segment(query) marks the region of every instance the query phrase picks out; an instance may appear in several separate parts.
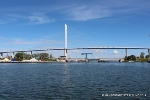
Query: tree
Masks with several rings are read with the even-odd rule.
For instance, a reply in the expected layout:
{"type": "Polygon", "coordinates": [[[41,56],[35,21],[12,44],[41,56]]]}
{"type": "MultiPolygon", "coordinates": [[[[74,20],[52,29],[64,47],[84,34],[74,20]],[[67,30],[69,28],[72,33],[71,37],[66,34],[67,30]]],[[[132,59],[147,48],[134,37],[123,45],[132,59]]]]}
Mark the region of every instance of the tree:
{"type": "Polygon", "coordinates": [[[15,57],[17,61],[21,61],[26,59],[30,59],[31,57],[31,55],[26,53],[20,52],[19,52],[15,54],[15,57]]]}
{"type": "Polygon", "coordinates": [[[131,60],[135,61],[136,60],[136,56],[135,55],[131,55],[132,60],[131,58],[131,60]]]}
{"type": "Polygon", "coordinates": [[[31,55],[29,54],[24,53],[23,55],[23,59],[29,59],[27,60],[31,59],[31,55]]]}
{"type": "Polygon", "coordinates": [[[150,56],[148,55],[146,55],[145,58],[150,58],[150,56]]]}
{"type": "Polygon", "coordinates": [[[49,54],[47,53],[40,53],[39,59],[42,60],[48,59],[49,58],[49,54]]]}
{"type": "Polygon", "coordinates": [[[21,52],[17,52],[19,53],[16,53],[15,57],[17,61],[22,61],[23,59],[23,55],[25,55],[21,52]]]}
{"type": "Polygon", "coordinates": [[[136,56],[134,55],[130,55],[132,56],[129,56],[128,55],[127,60],[131,60],[135,61],[136,60],[136,56]]]}
{"type": "Polygon", "coordinates": [[[32,54],[32,57],[35,58],[39,58],[40,56],[40,54],[38,53],[34,54],[32,54]]]}
{"type": "Polygon", "coordinates": [[[51,53],[50,58],[51,60],[53,57],[51,53]]]}
{"type": "Polygon", "coordinates": [[[144,54],[146,53],[142,52],[141,51],[140,58],[144,58],[144,54]]]}

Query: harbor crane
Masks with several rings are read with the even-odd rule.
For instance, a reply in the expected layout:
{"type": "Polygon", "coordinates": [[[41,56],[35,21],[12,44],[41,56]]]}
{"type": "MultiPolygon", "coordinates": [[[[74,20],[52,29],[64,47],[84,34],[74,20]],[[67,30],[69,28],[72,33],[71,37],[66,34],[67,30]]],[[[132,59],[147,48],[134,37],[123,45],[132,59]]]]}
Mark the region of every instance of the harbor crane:
{"type": "Polygon", "coordinates": [[[87,57],[88,54],[92,54],[92,58],[93,57],[93,53],[82,53],[80,54],[83,55],[85,54],[85,59],[89,59],[87,57]]]}

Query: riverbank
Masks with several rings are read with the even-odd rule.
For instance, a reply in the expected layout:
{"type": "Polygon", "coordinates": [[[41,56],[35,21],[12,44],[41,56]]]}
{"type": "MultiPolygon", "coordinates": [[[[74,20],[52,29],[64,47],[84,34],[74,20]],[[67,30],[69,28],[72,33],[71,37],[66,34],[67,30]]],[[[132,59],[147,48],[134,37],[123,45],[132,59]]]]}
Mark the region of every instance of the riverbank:
{"type": "Polygon", "coordinates": [[[0,62],[1,63],[52,63],[52,61],[42,61],[30,62],[17,61],[9,61],[5,62],[0,62]]]}
{"type": "Polygon", "coordinates": [[[136,62],[147,62],[148,60],[148,58],[138,58],[137,57],[136,62]]]}
{"type": "Polygon", "coordinates": [[[0,63],[46,63],[59,62],[67,62],[65,60],[53,61],[31,61],[27,60],[29,61],[0,61],[0,63]]]}
{"type": "MultiPolygon", "coordinates": [[[[136,60],[134,61],[133,62],[147,62],[148,61],[148,58],[136,58],[136,60]]],[[[125,62],[130,62],[127,60],[125,62]]],[[[131,62],[132,62],[132,61],[131,62]]]]}

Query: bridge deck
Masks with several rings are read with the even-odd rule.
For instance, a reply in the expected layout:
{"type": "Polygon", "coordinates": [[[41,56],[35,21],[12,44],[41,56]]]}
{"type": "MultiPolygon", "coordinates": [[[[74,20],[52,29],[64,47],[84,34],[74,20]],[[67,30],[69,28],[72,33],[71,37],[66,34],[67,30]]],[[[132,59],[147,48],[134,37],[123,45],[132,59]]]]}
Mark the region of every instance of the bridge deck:
{"type": "Polygon", "coordinates": [[[43,49],[37,49],[33,50],[35,49],[31,50],[23,50],[9,51],[1,51],[0,53],[7,53],[20,52],[25,52],[38,51],[43,51],[56,50],[71,50],[84,49],[150,49],[150,47],[91,47],[89,48],[86,47],[82,48],[66,48],[68,49],[61,48],[57,48],[43,49]]]}

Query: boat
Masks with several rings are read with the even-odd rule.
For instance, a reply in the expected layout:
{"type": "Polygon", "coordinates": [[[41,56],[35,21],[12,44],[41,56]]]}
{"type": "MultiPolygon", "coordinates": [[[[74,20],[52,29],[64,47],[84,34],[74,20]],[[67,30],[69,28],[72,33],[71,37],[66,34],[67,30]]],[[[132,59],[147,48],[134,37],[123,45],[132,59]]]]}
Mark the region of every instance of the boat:
{"type": "Polygon", "coordinates": [[[130,62],[135,62],[131,60],[132,61],[127,61],[130,62]]]}

